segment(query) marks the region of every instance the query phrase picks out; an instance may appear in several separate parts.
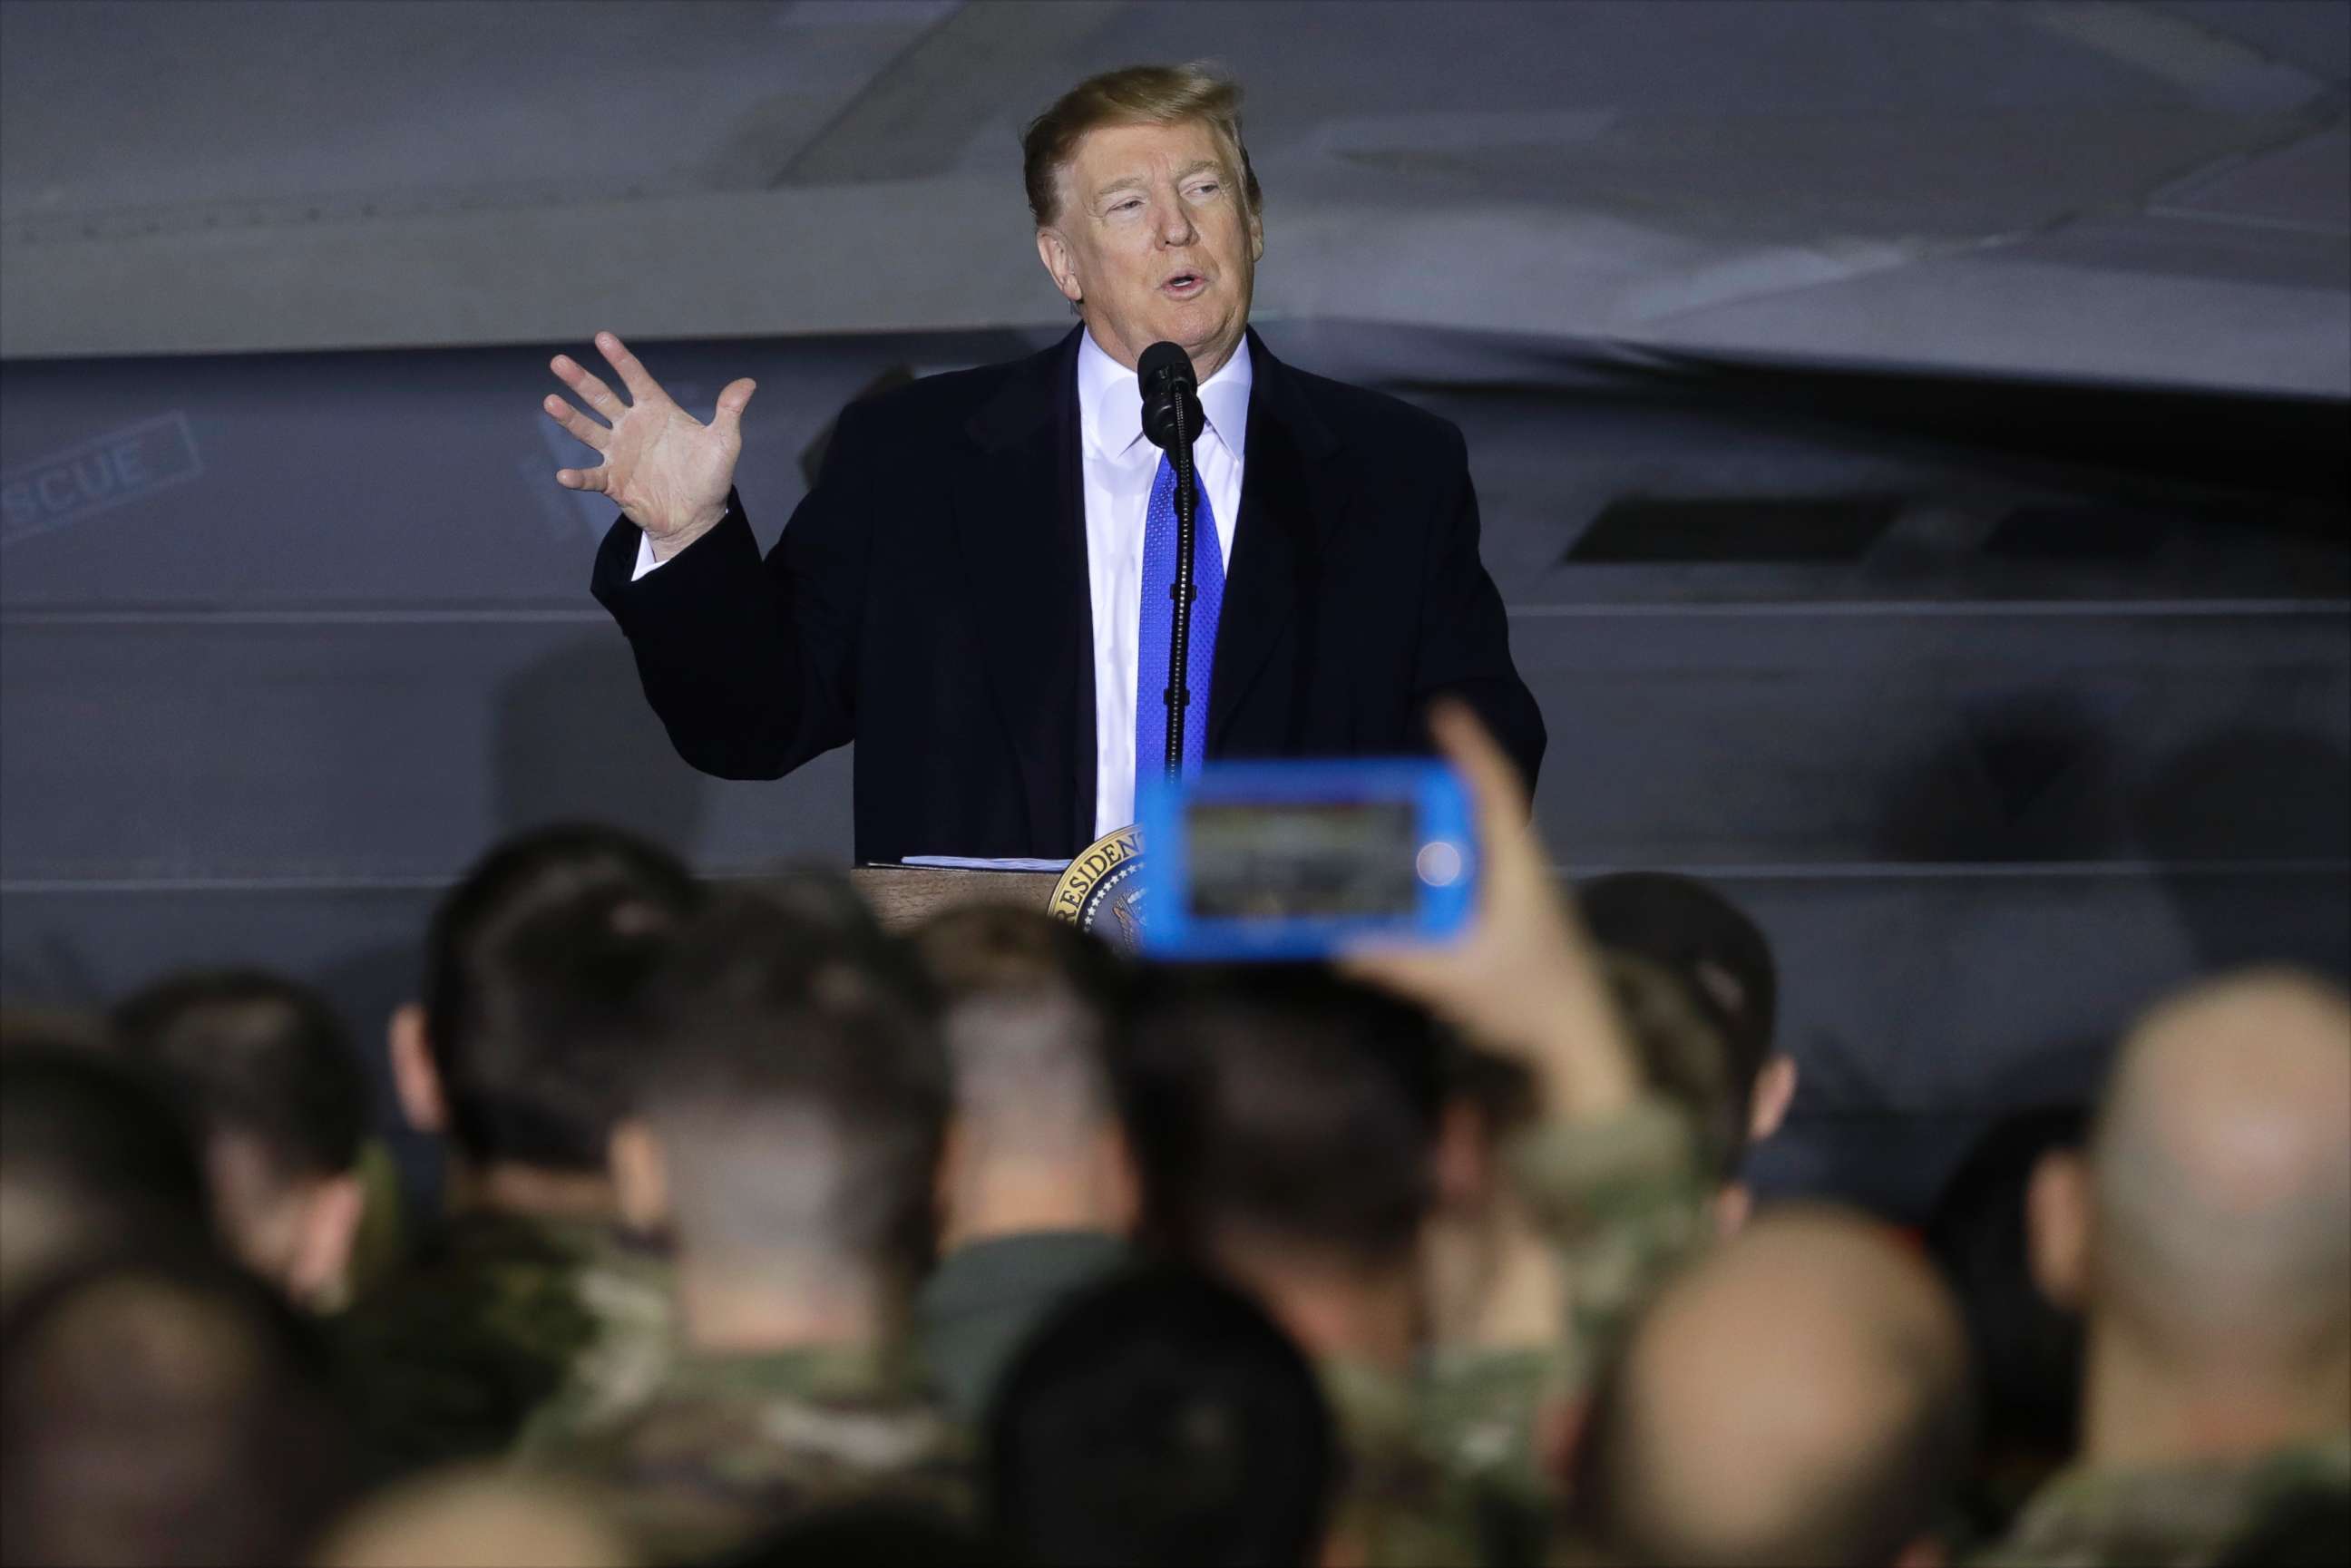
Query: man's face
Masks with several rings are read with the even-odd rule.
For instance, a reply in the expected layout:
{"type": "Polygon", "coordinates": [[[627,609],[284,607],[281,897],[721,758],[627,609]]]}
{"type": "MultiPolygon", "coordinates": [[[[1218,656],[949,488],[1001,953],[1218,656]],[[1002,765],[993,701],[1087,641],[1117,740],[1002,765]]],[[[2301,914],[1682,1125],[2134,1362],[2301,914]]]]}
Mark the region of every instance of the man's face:
{"type": "Polygon", "coordinates": [[[1224,364],[1245,330],[1262,235],[1258,220],[1244,214],[1238,169],[1228,166],[1210,126],[1196,120],[1169,125],[1105,126],[1081,137],[1060,177],[1061,206],[1054,224],[1037,234],[1040,257],[1106,353],[1131,370],[1151,343],[1170,340],[1186,350],[1202,382],[1224,364]]]}

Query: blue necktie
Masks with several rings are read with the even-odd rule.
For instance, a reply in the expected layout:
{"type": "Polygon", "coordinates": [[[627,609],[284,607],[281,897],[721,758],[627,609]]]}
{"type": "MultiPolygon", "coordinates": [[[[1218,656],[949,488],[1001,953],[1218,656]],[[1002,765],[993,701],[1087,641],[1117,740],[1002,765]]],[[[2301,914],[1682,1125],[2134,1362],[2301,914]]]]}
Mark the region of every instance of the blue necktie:
{"type": "MultiPolygon", "coordinates": [[[[1178,530],[1175,501],[1176,476],[1171,460],[1163,455],[1153,486],[1146,517],[1142,568],[1135,715],[1135,781],[1139,790],[1144,779],[1163,775],[1165,766],[1165,727],[1174,585],[1176,580],[1178,530]]],[[[1194,564],[1196,590],[1188,649],[1188,702],[1186,709],[1182,762],[1185,773],[1196,772],[1204,758],[1210,685],[1225,579],[1217,530],[1205,486],[1197,486],[1194,564]]]]}

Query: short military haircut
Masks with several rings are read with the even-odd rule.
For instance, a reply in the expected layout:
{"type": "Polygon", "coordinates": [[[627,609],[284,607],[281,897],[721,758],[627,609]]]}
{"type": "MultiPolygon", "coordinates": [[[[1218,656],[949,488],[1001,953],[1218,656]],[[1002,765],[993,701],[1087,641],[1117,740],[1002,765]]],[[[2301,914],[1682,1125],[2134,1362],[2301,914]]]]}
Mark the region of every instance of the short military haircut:
{"type": "Polygon", "coordinates": [[[1123,962],[1108,946],[1041,911],[1008,905],[974,904],[932,916],[909,935],[910,948],[944,1000],[952,1002],[977,996],[1024,996],[1065,991],[1104,1013],[1117,1006],[1129,979],[1123,962]]]}
{"type": "Polygon", "coordinates": [[[1595,878],[1578,886],[1575,896],[1585,923],[1596,945],[1656,962],[1682,979],[1723,1030],[1740,1099],[1744,1105],[1772,1051],[1778,1000],[1777,971],[1768,939],[1754,921],[1719,891],[1699,879],[1669,873],[1629,872],[1595,878]]]}
{"type": "Polygon", "coordinates": [[[922,988],[902,967],[878,963],[860,941],[751,894],[719,898],[684,931],[653,992],[660,1048],[638,1081],[633,1099],[664,1147],[675,1226],[685,1252],[818,1252],[882,1270],[908,1282],[928,1258],[934,1234],[933,1189],[951,1097],[947,1061],[922,988]]]}
{"type": "Polygon", "coordinates": [[[2131,1029],[2093,1118],[2087,1155],[2095,1207],[2087,1314],[2103,1328],[2129,1332],[2173,1368],[2219,1364],[2244,1380],[2258,1364],[2293,1383],[2308,1366],[2328,1364],[2351,1327],[2351,994],[2328,977],[2271,967],[2209,977],[2160,1002],[2131,1029]]]}
{"type": "Polygon", "coordinates": [[[1438,1033],[1426,1013],[1320,968],[1261,966],[1244,968],[1160,972],[1139,998],[1120,1076],[1120,1096],[1143,1181],[1146,1227],[1156,1240],[1187,1256],[1206,1257],[1220,1234],[1257,1236],[1360,1267],[1385,1268],[1409,1257],[1434,1197],[1432,1158],[1444,1081],[1438,1033]]]}
{"type": "Polygon", "coordinates": [[[1237,1291],[1190,1272],[1153,1269],[1114,1278],[1081,1291],[1059,1308],[1017,1355],[998,1387],[987,1424],[991,1511],[998,1538],[1037,1565],[1310,1563],[1322,1542],[1335,1480],[1332,1424],[1310,1363],[1260,1308],[1237,1291]]]}
{"type": "Polygon", "coordinates": [[[1244,217],[1261,210],[1261,191],[1241,135],[1240,86],[1202,64],[1131,66],[1093,76],[1071,88],[1025,129],[1022,138],[1024,183],[1036,226],[1048,228],[1059,219],[1061,204],[1061,177],[1080,141],[1089,131],[1110,126],[1203,121],[1210,128],[1244,198],[1244,217]]]}
{"type": "Polygon", "coordinates": [[[512,839],[493,849],[444,897],[428,928],[423,1001],[430,1040],[456,1144],[472,1159],[572,1170],[602,1170],[624,1062],[642,1047],[641,991],[670,933],[697,903],[696,887],[687,868],[657,845],[615,829],[563,825],[512,839]]]}
{"type": "Polygon", "coordinates": [[[1580,1531],[1613,1563],[1664,1568],[1697,1563],[1771,1568],[1788,1563],[1887,1564],[1937,1525],[1969,1448],[1971,1417],[1966,1385],[1963,1329],[1940,1281],[1887,1231],[1830,1208],[1779,1207],[1681,1272],[1648,1304],[1621,1354],[1604,1376],[1577,1448],[1573,1504],[1580,1531]]]}
{"type": "Polygon", "coordinates": [[[1747,1105],[1734,1085],[1732,1067],[1722,1032],[1681,982],[1662,967],[1626,954],[1603,953],[1602,971],[1632,1040],[1648,1085],[1683,1110],[1696,1136],[1701,1165],[1711,1181],[1726,1182],[1735,1175],[1746,1144],[1747,1105]]]}
{"type": "Polygon", "coordinates": [[[307,1560],[314,1568],[451,1568],[470,1563],[547,1564],[549,1568],[633,1568],[643,1561],[636,1547],[589,1482],[546,1468],[517,1466],[504,1458],[439,1464],[374,1487],[324,1533],[307,1560]]]}
{"type": "Polygon", "coordinates": [[[1730,1550],[1717,1542],[1699,1544],[1677,1533],[1674,1521],[1628,1501],[1639,1490],[1628,1472],[1642,1462],[1632,1429],[1642,1418],[1630,1407],[1622,1363],[1602,1381],[1581,1439],[1574,1492],[1582,1532],[1600,1546],[1604,1561],[1632,1568],[1678,1568],[1706,1563],[1723,1568],[1772,1568],[1793,1563],[1846,1564],[1854,1568],[1879,1568],[1896,1562],[1905,1549],[1936,1526],[1964,1460],[1970,1432],[1966,1404],[1958,1396],[1922,1396],[1899,1427],[1848,1465],[1808,1475],[1802,1497],[1788,1500],[1783,1517],[1768,1534],[1730,1550]]]}
{"type": "Polygon", "coordinates": [[[210,1204],[193,1132],[151,1075],[136,1066],[88,1053],[27,1051],[0,1056],[0,1207],[7,1216],[0,1233],[0,1278],[12,1292],[29,1278],[84,1253],[134,1238],[161,1237],[201,1246],[210,1236],[210,1204]]]}
{"type": "Polygon", "coordinates": [[[936,989],[944,1009],[942,1024],[955,1074],[958,1116],[966,1135],[1040,1153],[1069,1154],[1117,1115],[1110,1065],[1125,977],[1122,962],[1105,945],[1040,911],[998,905],[973,905],[937,915],[911,934],[910,948],[936,989]]]}
{"type": "Polygon", "coordinates": [[[872,909],[845,872],[825,865],[798,865],[744,883],[739,886],[768,903],[832,931],[837,936],[874,954],[890,955],[894,946],[872,909]]]}
{"type": "Polygon", "coordinates": [[[115,1032],[126,1054],[152,1064],[186,1094],[186,1103],[210,1136],[242,1136],[252,1141],[281,1182],[336,1176],[354,1166],[368,1127],[368,1087],[341,1024],[322,997],[291,980],[254,969],[188,972],[161,979],[125,1000],[114,1012],[115,1032]]]}
{"type": "Polygon", "coordinates": [[[52,1279],[14,1307],[0,1342],[0,1559],[9,1563],[97,1563],[168,1565],[301,1562],[313,1533],[349,1494],[348,1438],[329,1398],[326,1366],[304,1323],[256,1281],[209,1257],[177,1254],[107,1260],[52,1279]]]}

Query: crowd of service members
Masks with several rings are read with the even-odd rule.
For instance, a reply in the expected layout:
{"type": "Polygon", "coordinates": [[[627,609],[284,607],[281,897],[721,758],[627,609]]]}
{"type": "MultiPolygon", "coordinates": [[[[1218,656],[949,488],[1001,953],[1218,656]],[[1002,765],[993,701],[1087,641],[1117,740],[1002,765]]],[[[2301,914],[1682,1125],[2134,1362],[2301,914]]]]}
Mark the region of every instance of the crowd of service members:
{"type": "Polygon", "coordinates": [[[1453,947],[1353,955],[1333,967],[1145,969],[1035,913],[969,908],[890,937],[838,878],[705,886],[659,848],[605,828],[551,829],[496,846],[437,906],[415,1001],[390,1020],[387,1076],[405,1121],[444,1151],[438,1196],[409,1203],[370,1122],[371,1081],[332,1013],[302,987],[257,970],[166,977],[99,1019],[11,1013],[0,1062],[0,1554],[8,1564],[1319,1563],[2338,1563],[2351,1557],[2351,1003],[2329,982],[2284,970],[2217,976],[2116,1023],[2117,1049],[2099,1103],[2018,1117],[1994,1130],[1953,1178],[1922,1239],[1843,1207],[1752,1203],[1737,1173],[1796,1089],[1772,1038],[1777,978],[1761,934],[1710,889],[1665,874],[1603,878],[1562,899],[1507,763],[1458,712],[1438,730],[1477,794],[1486,870],[1473,933],[1453,947]]]}

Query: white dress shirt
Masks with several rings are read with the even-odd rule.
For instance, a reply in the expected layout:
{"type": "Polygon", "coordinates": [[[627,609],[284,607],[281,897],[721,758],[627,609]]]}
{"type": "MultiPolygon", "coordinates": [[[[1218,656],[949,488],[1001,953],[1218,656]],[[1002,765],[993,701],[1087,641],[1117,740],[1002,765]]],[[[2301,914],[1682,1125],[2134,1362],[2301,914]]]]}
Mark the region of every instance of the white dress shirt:
{"type": "MultiPolygon", "coordinates": [[[[1081,338],[1077,369],[1094,665],[1096,761],[1095,834],[1099,838],[1134,821],[1134,763],[1141,577],[1147,507],[1162,453],[1142,435],[1139,378],[1100,349],[1088,329],[1081,338]]],[[[1214,515],[1217,545],[1228,573],[1240,500],[1252,371],[1246,337],[1226,363],[1198,389],[1206,423],[1194,446],[1197,483],[1214,515]]],[[[641,538],[634,579],[658,568],[648,538],[641,538]]],[[[1164,714],[1154,712],[1150,720],[1164,724],[1164,714]]]]}
{"type": "MultiPolygon", "coordinates": [[[[1139,379],[1100,349],[1088,330],[1079,346],[1078,372],[1094,664],[1096,760],[1095,834],[1103,836],[1134,821],[1134,768],[1141,580],[1147,508],[1163,453],[1142,435],[1139,379]]],[[[1196,475],[1216,524],[1215,542],[1228,570],[1240,499],[1252,371],[1246,337],[1225,364],[1198,389],[1206,421],[1194,446],[1196,475]]],[[[1143,721],[1164,726],[1164,705],[1155,705],[1143,721]]]]}

